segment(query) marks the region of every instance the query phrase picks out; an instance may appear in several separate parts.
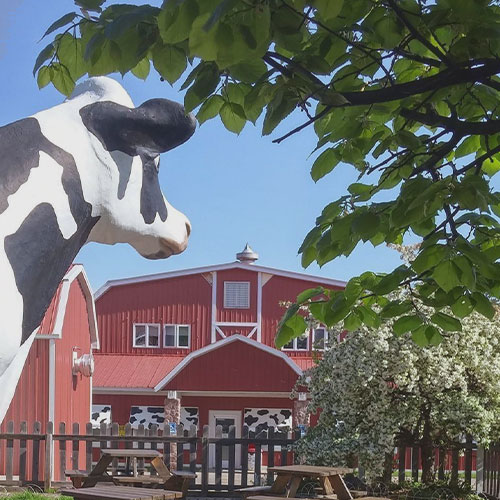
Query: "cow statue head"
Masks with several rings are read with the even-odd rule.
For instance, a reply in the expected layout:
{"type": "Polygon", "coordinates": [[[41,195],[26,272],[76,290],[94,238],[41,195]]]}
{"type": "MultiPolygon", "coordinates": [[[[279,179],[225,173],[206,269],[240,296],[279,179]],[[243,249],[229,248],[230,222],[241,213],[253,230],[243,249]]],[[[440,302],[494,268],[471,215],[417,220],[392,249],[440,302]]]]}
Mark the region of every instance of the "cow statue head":
{"type": "Polygon", "coordinates": [[[0,385],[9,389],[0,394],[0,423],[5,414],[27,354],[26,340],[32,338],[60,281],[79,250],[89,240],[108,244],[129,243],[145,258],[160,259],[182,252],[186,247],[190,231],[189,220],[168,203],[161,191],[158,179],[159,155],[185,142],[195,131],[195,118],[185,113],[181,105],[166,99],[151,99],[136,108],[121,84],[109,78],[97,77],[81,83],[64,103],[0,128],[0,242],[0,271],[3,281],[0,291],[0,310],[7,319],[0,327],[0,385]]]}

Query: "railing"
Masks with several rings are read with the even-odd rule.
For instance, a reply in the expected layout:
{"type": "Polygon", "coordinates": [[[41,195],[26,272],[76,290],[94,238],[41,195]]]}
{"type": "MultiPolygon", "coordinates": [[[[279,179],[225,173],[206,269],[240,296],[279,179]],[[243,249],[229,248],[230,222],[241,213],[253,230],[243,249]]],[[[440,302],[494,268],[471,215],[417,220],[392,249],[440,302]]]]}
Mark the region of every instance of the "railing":
{"type": "MultiPolygon", "coordinates": [[[[5,433],[0,433],[0,486],[36,484],[47,490],[55,484],[65,481],[65,470],[70,469],[90,470],[99,457],[99,450],[109,448],[150,448],[162,451],[165,463],[174,470],[189,470],[197,473],[197,480],[192,482],[190,489],[206,494],[210,491],[220,492],[233,490],[241,487],[270,483],[275,479],[265,466],[293,464],[293,455],[291,448],[300,435],[300,431],[284,433],[271,428],[256,435],[245,426],[237,438],[235,426],[230,427],[227,437],[223,437],[221,426],[217,426],[211,436],[207,425],[198,436],[195,425],[186,430],[180,425],[165,424],[161,429],[154,424],[149,430],[142,425],[135,429],[129,424],[122,426],[115,424],[101,424],[100,428],[93,428],[91,423],[86,424],[85,434],[81,434],[79,424],[73,424],[69,433],[65,423],[60,423],[56,433],[52,423],[48,423],[43,434],[40,422],[35,422],[32,433],[28,434],[26,422],[21,422],[19,432],[15,432],[13,422],[9,422],[5,433]]],[[[115,458],[112,467],[116,470],[120,465],[115,458]]]]}
{"type": "MultiPolygon", "coordinates": [[[[99,457],[100,449],[113,448],[150,448],[162,451],[165,463],[173,469],[196,471],[197,477],[189,488],[204,495],[210,492],[221,493],[252,485],[270,484],[274,479],[273,474],[268,471],[268,466],[292,464],[294,459],[292,447],[300,435],[299,431],[284,433],[271,428],[256,435],[245,426],[237,438],[235,426],[230,427],[227,436],[223,438],[222,429],[219,425],[211,435],[207,425],[199,433],[194,425],[187,430],[180,425],[166,424],[160,428],[156,425],[148,429],[141,425],[135,429],[130,425],[102,424],[100,428],[93,428],[89,422],[83,431],[77,423],[70,427],[63,423],[58,424],[56,432],[52,423],[48,423],[43,430],[40,422],[35,422],[29,434],[26,422],[22,422],[18,429],[14,429],[14,422],[8,422],[4,433],[0,433],[0,486],[36,484],[46,489],[65,481],[65,469],[77,469],[90,471],[99,457]]],[[[458,443],[450,450],[436,450],[435,461],[438,480],[448,476],[451,482],[464,481],[476,488],[476,492],[500,499],[500,446],[494,444],[488,449],[477,448],[470,437],[465,443],[458,443]]],[[[396,449],[392,482],[417,481],[421,472],[419,447],[400,446],[396,449]]],[[[115,471],[121,464],[115,459],[112,465],[115,471]]],[[[139,464],[148,474],[147,464],[139,464]]]]}

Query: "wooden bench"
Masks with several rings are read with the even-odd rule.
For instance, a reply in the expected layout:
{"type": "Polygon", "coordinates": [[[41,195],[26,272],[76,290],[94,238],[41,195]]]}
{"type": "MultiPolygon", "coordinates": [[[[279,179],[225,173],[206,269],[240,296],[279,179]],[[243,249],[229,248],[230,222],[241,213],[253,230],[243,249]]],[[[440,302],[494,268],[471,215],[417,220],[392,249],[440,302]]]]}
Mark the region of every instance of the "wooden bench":
{"type": "MultiPolygon", "coordinates": [[[[236,493],[240,493],[243,499],[247,499],[252,496],[252,498],[255,494],[255,499],[258,495],[259,497],[259,492],[264,494],[271,491],[272,486],[255,486],[251,487],[241,488],[235,491],[236,493]]],[[[272,498],[271,496],[266,496],[267,499],[272,498]]]]}
{"type": "Polygon", "coordinates": [[[76,500],[172,500],[180,496],[179,492],[174,492],[161,489],[139,488],[131,488],[127,486],[95,486],[87,488],[69,489],[63,489],[58,492],[62,495],[73,497],[76,500]]]}

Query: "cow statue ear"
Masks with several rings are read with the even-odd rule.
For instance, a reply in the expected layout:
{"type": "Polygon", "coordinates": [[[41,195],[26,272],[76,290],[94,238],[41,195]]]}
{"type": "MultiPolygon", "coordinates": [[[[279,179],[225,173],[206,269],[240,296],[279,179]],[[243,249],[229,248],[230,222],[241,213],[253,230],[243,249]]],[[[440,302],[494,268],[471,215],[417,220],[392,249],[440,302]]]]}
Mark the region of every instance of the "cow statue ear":
{"type": "Polygon", "coordinates": [[[196,121],[192,114],[186,115],[183,106],[178,103],[165,99],[158,98],[147,101],[137,108],[131,108],[109,101],[101,101],[84,106],[80,111],[80,115],[86,128],[99,139],[107,151],[121,151],[131,156],[144,155],[154,156],[172,149],[180,145],[189,139],[195,131],[196,121]]]}

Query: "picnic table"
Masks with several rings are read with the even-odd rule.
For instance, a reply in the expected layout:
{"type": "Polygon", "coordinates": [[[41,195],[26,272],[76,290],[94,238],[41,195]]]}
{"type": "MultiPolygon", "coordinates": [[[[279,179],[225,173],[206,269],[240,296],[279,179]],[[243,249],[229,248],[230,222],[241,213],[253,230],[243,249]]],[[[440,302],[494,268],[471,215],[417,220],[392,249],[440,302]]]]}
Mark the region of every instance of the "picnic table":
{"type": "MultiPolygon", "coordinates": [[[[352,500],[353,498],[342,478],[342,475],[353,472],[352,468],[302,465],[291,465],[289,466],[283,466],[269,467],[268,471],[276,474],[276,478],[273,484],[269,487],[258,487],[248,488],[247,490],[253,489],[255,493],[264,493],[264,495],[259,495],[247,496],[247,500],[270,500],[271,497],[282,497],[295,498],[301,484],[304,479],[308,479],[317,480],[319,484],[319,495],[326,497],[331,497],[336,496],[337,500],[352,500]]],[[[243,488],[242,492],[245,493],[243,488]]]]}
{"type": "Polygon", "coordinates": [[[125,486],[103,485],[85,488],[73,489],[63,489],[59,491],[60,494],[73,497],[76,500],[172,500],[180,497],[182,494],[181,492],[169,491],[160,489],[140,488],[132,488],[125,486]]]}
{"type": "Polygon", "coordinates": [[[170,471],[162,459],[162,453],[156,450],[136,449],[103,449],[99,460],[92,470],[88,474],[84,471],[67,471],[66,475],[70,477],[75,487],[87,489],[93,487],[98,483],[105,482],[111,482],[116,485],[161,487],[167,490],[171,490],[182,493],[178,496],[186,496],[190,480],[196,477],[195,473],[180,471],[170,471]],[[108,468],[114,459],[126,458],[126,467],[123,474],[110,475],[108,468]],[[148,475],[140,474],[137,465],[137,460],[149,459],[152,467],[157,475],[148,475]]]}

